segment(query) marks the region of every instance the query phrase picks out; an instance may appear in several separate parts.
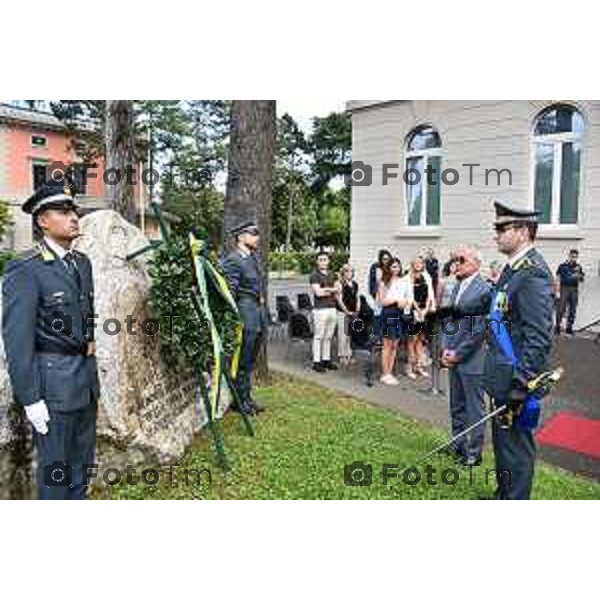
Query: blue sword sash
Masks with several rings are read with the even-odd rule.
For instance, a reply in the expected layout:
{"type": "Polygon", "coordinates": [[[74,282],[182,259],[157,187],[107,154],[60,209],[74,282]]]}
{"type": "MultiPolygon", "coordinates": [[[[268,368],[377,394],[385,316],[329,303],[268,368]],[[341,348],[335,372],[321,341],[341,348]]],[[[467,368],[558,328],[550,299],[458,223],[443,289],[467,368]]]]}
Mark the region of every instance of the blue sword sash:
{"type": "MultiPolygon", "coordinates": [[[[508,303],[508,298],[504,292],[497,292],[493,293],[489,317],[494,337],[497,345],[500,350],[510,361],[515,370],[518,366],[518,359],[515,353],[511,337],[504,317],[503,302],[508,303]]],[[[540,399],[535,390],[529,392],[522,408],[515,422],[520,429],[529,430],[536,428],[539,422],[540,412],[540,399]]]]}

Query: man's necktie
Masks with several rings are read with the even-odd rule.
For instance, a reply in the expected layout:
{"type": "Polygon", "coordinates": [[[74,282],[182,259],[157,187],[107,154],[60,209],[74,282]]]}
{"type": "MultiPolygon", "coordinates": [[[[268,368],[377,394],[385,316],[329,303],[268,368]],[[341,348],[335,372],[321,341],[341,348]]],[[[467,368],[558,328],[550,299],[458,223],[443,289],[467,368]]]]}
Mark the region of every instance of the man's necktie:
{"type": "Polygon", "coordinates": [[[73,253],[69,252],[62,258],[69,273],[75,280],[79,288],[81,287],[81,281],[79,272],[73,253]]]}
{"type": "Polygon", "coordinates": [[[450,301],[450,306],[455,307],[457,302],[462,281],[458,280],[457,279],[452,290],[450,301]]]}

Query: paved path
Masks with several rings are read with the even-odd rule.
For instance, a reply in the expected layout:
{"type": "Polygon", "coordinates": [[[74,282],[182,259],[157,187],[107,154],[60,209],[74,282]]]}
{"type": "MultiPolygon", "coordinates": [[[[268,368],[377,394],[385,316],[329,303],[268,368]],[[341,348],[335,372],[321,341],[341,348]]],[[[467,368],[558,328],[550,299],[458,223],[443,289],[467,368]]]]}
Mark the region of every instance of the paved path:
{"type": "MultiPolygon", "coordinates": [[[[312,372],[310,358],[310,342],[284,342],[280,340],[272,342],[269,349],[269,362],[273,369],[301,377],[358,398],[372,404],[397,410],[404,415],[449,430],[448,400],[445,394],[432,395],[429,391],[431,381],[427,378],[421,378],[415,382],[401,376],[399,386],[393,387],[384,386],[376,382],[372,388],[365,386],[361,361],[357,366],[323,374],[312,372]]],[[[544,404],[542,423],[560,411],[568,411],[593,419],[600,419],[600,346],[589,339],[560,338],[555,345],[553,364],[562,364],[566,370],[566,375],[556,392],[544,404]]],[[[600,481],[600,461],[578,454],[544,446],[539,448],[540,459],[576,473],[584,474],[600,481]]],[[[442,370],[441,388],[447,390],[447,373],[442,370]]],[[[488,429],[486,444],[490,444],[491,436],[488,429]]]]}

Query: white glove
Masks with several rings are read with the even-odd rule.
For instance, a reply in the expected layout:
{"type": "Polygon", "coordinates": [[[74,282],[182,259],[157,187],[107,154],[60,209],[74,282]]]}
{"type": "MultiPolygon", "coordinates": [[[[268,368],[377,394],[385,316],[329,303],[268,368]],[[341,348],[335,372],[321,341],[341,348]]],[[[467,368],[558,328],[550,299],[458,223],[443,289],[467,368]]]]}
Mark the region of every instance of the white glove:
{"type": "Polygon", "coordinates": [[[50,419],[46,404],[43,399],[33,404],[25,406],[25,410],[27,418],[38,433],[44,435],[48,433],[48,428],[47,423],[50,419]]]}

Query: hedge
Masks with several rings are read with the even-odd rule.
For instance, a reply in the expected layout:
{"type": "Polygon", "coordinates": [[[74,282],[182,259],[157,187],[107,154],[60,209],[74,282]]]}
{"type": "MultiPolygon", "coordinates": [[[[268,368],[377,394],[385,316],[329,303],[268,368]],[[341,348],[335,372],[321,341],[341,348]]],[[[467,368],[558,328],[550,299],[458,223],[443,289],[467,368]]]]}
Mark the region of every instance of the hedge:
{"type": "MultiPolygon", "coordinates": [[[[269,254],[269,267],[271,271],[295,271],[301,274],[308,274],[315,270],[317,251],[292,251],[286,252],[274,251],[269,254]]],[[[348,262],[350,253],[337,251],[330,253],[331,264],[330,269],[335,272],[339,271],[344,264],[348,262]]]]}

